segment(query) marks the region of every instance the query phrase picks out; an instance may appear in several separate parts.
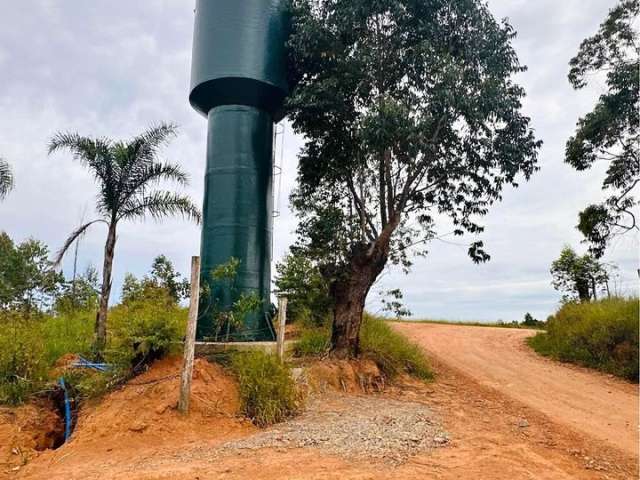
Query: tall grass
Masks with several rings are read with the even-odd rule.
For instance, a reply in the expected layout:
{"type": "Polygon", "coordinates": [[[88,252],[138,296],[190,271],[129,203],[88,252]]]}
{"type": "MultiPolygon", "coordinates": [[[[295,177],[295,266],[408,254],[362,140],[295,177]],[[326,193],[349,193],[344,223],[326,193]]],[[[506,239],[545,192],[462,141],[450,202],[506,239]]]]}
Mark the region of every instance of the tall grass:
{"type": "Polygon", "coordinates": [[[15,405],[21,403],[34,392],[44,387],[49,380],[49,372],[60,357],[69,352],[84,354],[88,353],[91,341],[94,315],[86,312],[63,317],[41,316],[26,318],[17,313],[5,313],[0,320],[0,403],[15,405]]]}
{"type": "MultiPolygon", "coordinates": [[[[15,312],[7,312],[0,315],[0,404],[20,404],[37,391],[46,388],[49,383],[57,379],[50,377],[58,360],[66,354],[77,354],[90,357],[92,353],[93,333],[96,312],[86,311],[53,316],[47,315],[27,317],[15,312]]],[[[152,298],[113,307],[109,313],[109,341],[105,354],[105,360],[112,365],[111,373],[83,375],[87,372],[65,372],[69,385],[76,388],[82,396],[93,396],[104,392],[111,385],[135,372],[139,367],[180,347],[185,328],[187,314],[186,310],[165,299],[152,298]]]]}
{"type": "Polygon", "coordinates": [[[296,412],[299,407],[299,396],[288,366],[278,360],[276,356],[257,351],[234,353],[231,358],[231,368],[238,378],[242,413],[257,425],[264,427],[282,421],[296,412]]]}
{"type": "Polygon", "coordinates": [[[603,371],[638,383],[639,375],[639,302],[639,298],[612,298],[590,303],[568,303],[549,319],[546,332],[542,332],[529,339],[529,344],[539,353],[562,361],[571,362],[603,371]]]}
{"type": "MultiPolygon", "coordinates": [[[[364,314],[360,337],[361,354],[374,360],[384,374],[391,379],[402,373],[406,373],[426,381],[434,377],[429,365],[428,361],[421,348],[402,335],[394,331],[384,319],[368,314],[364,314]]],[[[295,356],[318,356],[328,352],[330,345],[330,327],[308,328],[302,331],[299,339],[294,347],[295,356]]]]}
{"type": "Polygon", "coordinates": [[[381,318],[365,314],[362,327],[360,341],[363,354],[373,359],[385,375],[390,378],[394,378],[402,372],[423,380],[433,379],[433,374],[429,366],[428,361],[422,349],[401,334],[393,330],[389,324],[381,318]]]}

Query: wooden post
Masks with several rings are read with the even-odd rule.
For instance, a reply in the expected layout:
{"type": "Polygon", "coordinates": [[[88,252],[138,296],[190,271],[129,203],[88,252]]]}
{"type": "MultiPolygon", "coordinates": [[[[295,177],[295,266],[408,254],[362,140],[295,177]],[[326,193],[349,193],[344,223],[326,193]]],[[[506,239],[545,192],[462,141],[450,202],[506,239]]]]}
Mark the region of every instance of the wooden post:
{"type": "Polygon", "coordinates": [[[189,409],[191,385],[195,350],[195,341],[199,295],[200,257],[193,255],[191,265],[191,273],[190,304],[189,308],[187,330],[185,340],[183,365],[181,375],[180,396],[178,404],[178,409],[182,414],[187,414],[189,409]]]}
{"type": "Polygon", "coordinates": [[[284,359],[285,348],[285,331],[286,321],[287,297],[278,297],[278,317],[277,340],[277,354],[279,359],[282,360],[284,359]]]}

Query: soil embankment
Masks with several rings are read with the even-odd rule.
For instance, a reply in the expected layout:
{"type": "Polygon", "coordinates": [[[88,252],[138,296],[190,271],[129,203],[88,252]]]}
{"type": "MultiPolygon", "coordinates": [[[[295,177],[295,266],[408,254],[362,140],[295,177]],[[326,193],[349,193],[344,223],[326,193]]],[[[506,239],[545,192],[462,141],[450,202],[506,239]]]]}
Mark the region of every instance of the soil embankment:
{"type": "MultiPolygon", "coordinates": [[[[158,480],[162,479],[237,480],[403,479],[457,480],[464,478],[495,480],[533,479],[552,480],[624,480],[638,478],[637,454],[628,446],[637,416],[627,407],[628,397],[638,399],[633,386],[595,373],[556,364],[527,351],[523,344],[524,331],[469,327],[398,324],[397,328],[421,343],[431,355],[437,378],[430,385],[405,378],[393,385],[383,385],[377,378],[377,369],[364,361],[359,363],[318,361],[305,371],[310,384],[318,388],[303,415],[261,431],[239,415],[238,391],[234,379],[218,365],[199,360],[196,364],[191,416],[184,418],[174,409],[178,393],[179,359],[159,361],[146,373],[95,404],[84,407],[72,440],[58,449],[34,454],[25,467],[0,471],[0,478],[60,480],[85,479],[158,480]],[[623,438],[615,440],[593,431],[604,414],[600,396],[605,385],[610,401],[608,412],[614,421],[606,427],[623,438]],[[584,414],[585,429],[571,423],[593,406],[593,419],[584,414]],[[572,388],[576,398],[562,401],[572,388]],[[630,428],[618,418],[629,418],[630,428]],[[579,402],[590,402],[592,395],[594,404],[590,407],[579,402]]],[[[12,422],[8,429],[25,424],[12,422]]]]}

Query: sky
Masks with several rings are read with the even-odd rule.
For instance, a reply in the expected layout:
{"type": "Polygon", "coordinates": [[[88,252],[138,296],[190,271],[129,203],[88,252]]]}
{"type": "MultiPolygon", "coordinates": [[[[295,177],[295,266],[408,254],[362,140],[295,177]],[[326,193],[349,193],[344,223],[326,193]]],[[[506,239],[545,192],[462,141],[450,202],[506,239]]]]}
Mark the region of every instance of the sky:
{"type": "MultiPolygon", "coordinates": [[[[17,188],[0,205],[0,228],[18,242],[33,236],[57,250],[80,220],[97,217],[93,207],[97,189],[92,177],[65,152],[47,157],[46,144],[56,131],[76,131],[83,135],[128,139],[158,121],[177,122],[181,133],[162,154],[162,158],[179,163],[191,176],[191,185],[183,190],[200,204],[203,194],[206,136],[206,122],[188,104],[194,0],[1,0],[0,5],[0,155],[13,165],[17,188]]],[[[528,92],[523,107],[544,145],[540,153],[540,171],[518,189],[505,190],[503,201],[490,209],[483,238],[492,258],[487,264],[474,265],[466,255],[465,238],[433,241],[428,257],[416,259],[409,276],[392,269],[386,270],[370,295],[367,308],[375,313],[380,310],[379,291],[399,287],[404,291],[406,304],[416,318],[489,321],[521,320],[526,312],[543,319],[557,308],[560,296],[551,286],[549,267],[566,243],[583,252],[580,233],[574,228],[578,212],[588,204],[602,200],[603,167],[580,173],[563,163],[564,146],[580,116],[590,111],[598,95],[604,91],[604,82],[597,79],[587,90],[573,91],[567,80],[568,63],[584,38],[593,34],[615,2],[611,0],[489,0],[490,9],[498,19],[507,17],[519,34],[513,43],[522,63],[530,68],[516,78],[528,92]]],[[[142,277],[158,254],[166,254],[181,272],[188,274],[190,256],[199,254],[199,227],[178,218],[157,223],[150,221],[120,224],[114,267],[114,292],[111,300],[116,302],[126,271],[142,277]]],[[[274,262],[280,259],[294,240],[296,220],[288,205],[288,195],[295,184],[297,153],[304,142],[284,120],[284,140],[277,144],[283,170],[277,201],[281,214],[274,222],[274,262]]],[[[637,290],[638,235],[622,237],[611,246],[605,260],[619,265],[616,287],[622,294],[637,290]]],[[[79,250],[79,267],[84,270],[89,263],[101,268],[106,230],[99,224],[84,237],[79,250]]],[[[71,256],[63,262],[66,274],[71,275],[71,256]]]]}

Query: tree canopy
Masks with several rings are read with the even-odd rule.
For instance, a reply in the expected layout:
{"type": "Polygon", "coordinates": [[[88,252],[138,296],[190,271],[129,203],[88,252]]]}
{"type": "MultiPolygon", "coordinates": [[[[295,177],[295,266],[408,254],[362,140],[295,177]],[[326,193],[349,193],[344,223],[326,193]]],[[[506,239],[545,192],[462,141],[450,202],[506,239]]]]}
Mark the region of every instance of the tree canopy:
{"type": "Polygon", "coordinates": [[[576,132],[567,143],[565,161],[579,171],[588,169],[598,162],[603,161],[609,164],[602,187],[609,197],[602,203],[589,205],[580,213],[578,227],[590,245],[590,251],[598,257],[603,255],[607,244],[614,235],[639,229],[634,211],[638,201],[632,196],[640,180],[640,110],[639,93],[640,47],[637,30],[633,23],[639,12],[640,0],[623,0],[612,10],[595,35],[582,41],[578,54],[570,61],[569,81],[575,89],[584,88],[595,74],[601,73],[606,76],[607,92],[601,95],[593,110],[578,121],[576,132]]]}
{"type": "Polygon", "coordinates": [[[55,270],[52,263],[49,259],[49,251],[46,245],[36,239],[29,239],[17,244],[4,232],[0,232],[0,310],[13,310],[17,309],[25,313],[39,312],[48,310],[64,281],[63,275],[55,270]]]}
{"type": "Polygon", "coordinates": [[[551,264],[552,284],[555,289],[563,293],[563,300],[567,301],[574,300],[586,301],[597,300],[598,291],[608,289],[609,274],[605,265],[600,262],[591,254],[578,255],[571,247],[567,246],[563,248],[559,258],[551,264]]]}
{"type": "MultiPolygon", "coordinates": [[[[299,157],[298,185],[292,196],[292,204],[299,217],[298,242],[309,257],[324,264],[323,271],[334,282],[344,282],[334,293],[358,291],[364,297],[388,260],[410,267],[409,251],[425,252],[424,244],[434,237],[437,219],[449,219],[456,235],[479,234],[484,230],[479,221],[507,185],[517,186],[520,178],[528,179],[535,170],[540,142],[536,140],[528,118],[520,110],[525,91],[513,80],[515,75],[524,71],[511,44],[516,32],[506,21],[497,22],[484,2],[477,0],[294,0],[294,29],[290,41],[292,82],[296,85],[286,107],[295,131],[305,136],[305,145],[299,157]]],[[[473,239],[468,252],[476,263],[490,259],[481,240],[473,239]]],[[[336,299],[336,319],[342,303],[363,304],[363,299],[336,299]]]]}

